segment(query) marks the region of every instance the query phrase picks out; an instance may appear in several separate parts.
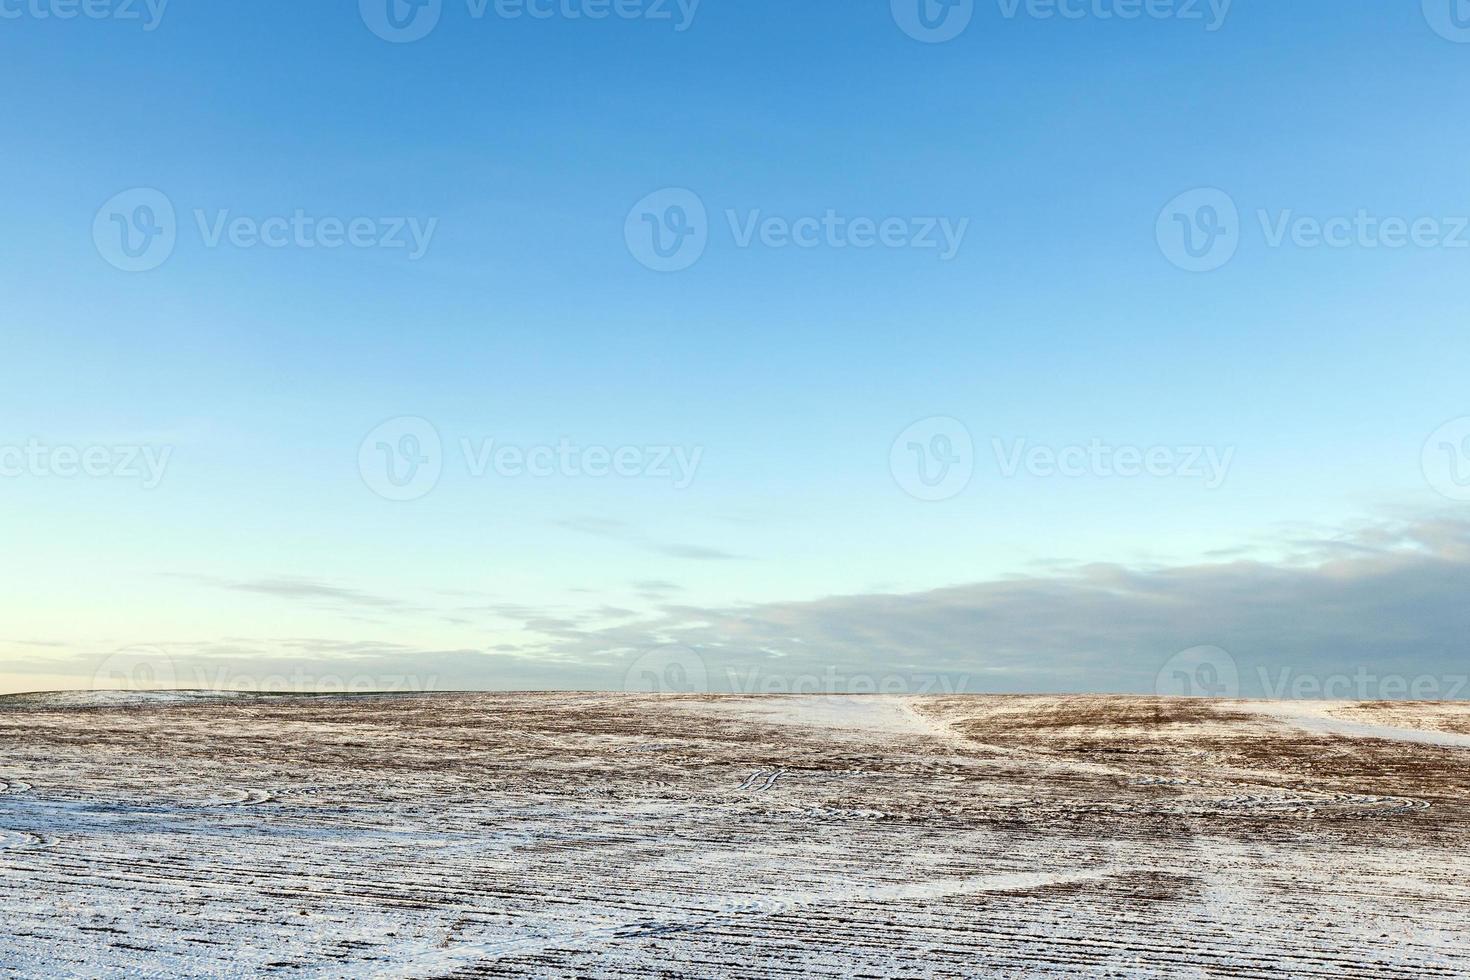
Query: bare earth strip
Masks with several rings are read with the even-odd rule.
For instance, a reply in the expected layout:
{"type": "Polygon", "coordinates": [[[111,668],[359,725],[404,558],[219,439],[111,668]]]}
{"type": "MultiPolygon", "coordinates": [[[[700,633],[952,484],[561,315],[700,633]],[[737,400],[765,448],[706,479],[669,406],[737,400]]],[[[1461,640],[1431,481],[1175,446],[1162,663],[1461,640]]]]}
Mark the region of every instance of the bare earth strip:
{"type": "Polygon", "coordinates": [[[1119,697],[804,698],[535,694],[367,697],[41,695],[0,699],[0,899],[7,917],[0,976],[581,977],[1470,977],[1470,709],[1463,705],[1300,705],[1119,697]]]}

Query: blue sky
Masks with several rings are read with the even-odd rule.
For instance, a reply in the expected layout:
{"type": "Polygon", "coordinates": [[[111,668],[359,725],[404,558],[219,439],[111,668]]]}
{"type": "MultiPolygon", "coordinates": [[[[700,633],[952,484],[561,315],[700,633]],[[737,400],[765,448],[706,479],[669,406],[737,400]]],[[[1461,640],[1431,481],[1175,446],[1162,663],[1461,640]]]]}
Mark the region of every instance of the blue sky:
{"type": "MultiPolygon", "coordinates": [[[[630,657],[676,638],[700,661],[779,666],[831,636],[794,623],[737,652],[733,636],[678,629],[755,607],[771,622],[835,597],[923,594],[1106,562],[1129,568],[1196,568],[1239,558],[1321,567],[1302,540],[1362,541],[1363,529],[1403,521],[1392,548],[1423,549],[1414,522],[1465,516],[1454,473],[1434,471],[1441,426],[1469,415],[1463,216],[1470,133],[1456,109],[1470,54],[1434,4],[1234,3],[1213,31],[1209,4],[1161,6],[1177,15],[1119,20],[1117,3],[1070,4],[1074,20],[978,1],[966,29],[942,44],[909,37],[889,3],[700,2],[689,19],[676,4],[632,3],[624,17],[505,17],[446,0],[433,31],[407,44],[375,36],[357,4],[168,4],[157,19],[57,19],[55,0],[25,0],[0,18],[0,76],[7,84],[0,246],[7,373],[0,445],[106,449],[108,475],[67,477],[31,460],[0,480],[6,623],[0,637],[0,689],[84,685],[115,650],[147,649],[176,665],[305,663],[308,676],[387,669],[469,686],[616,686],[630,657]],[[208,228],[239,217],[255,225],[294,216],[430,230],[419,257],[409,248],[210,245],[208,228]],[[838,218],[964,229],[956,248],[740,245],[749,221],[838,218]],[[649,270],[625,241],[633,207],[669,188],[688,189],[704,210],[705,251],[680,272],[649,270]],[[1238,211],[1234,257],[1205,273],[1181,269],[1157,229],[1166,203],[1202,187],[1221,190],[1238,211]],[[433,489],[411,500],[385,500],[362,441],[385,424],[396,453],[405,418],[426,419],[441,442],[433,489]],[[635,476],[474,472],[461,444],[627,449],[635,476]],[[1426,225],[1445,244],[1389,248],[1368,232],[1343,247],[1269,243],[1272,222],[1359,215],[1426,225]],[[161,194],[175,212],[175,244],[155,269],[126,272],[93,228],[134,219],[139,187],[161,194]],[[969,478],[929,500],[901,461],[951,428],[956,419],[974,449],[960,453],[969,478]],[[1043,459],[1087,446],[1166,451],[1160,475],[1050,474],[1043,459]],[[168,458],[156,481],[121,474],[129,447],[168,458]],[[699,463],[686,480],[654,473],[678,451],[699,463]],[[1041,448],[1043,463],[1005,473],[1004,452],[1041,448]],[[1230,460],[1217,481],[1191,472],[1207,450],[1230,460]]],[[[1090,659],[1049,647],[1047,674],[1007,676],[1019,688],[1143,688],[1173,651],[1224,642],[1222,624],[1172,623],[1090,659]]],[[[834,644],[809,663],[909,677],[925,655],[864,620],[864,644],[834,644]]],[[[1000,669],[982,618],[943,640],[949,673],[1000,669]]],[[[1384,654],[1444,674],[1464,652],[1430,632],[1384,654]]]]}

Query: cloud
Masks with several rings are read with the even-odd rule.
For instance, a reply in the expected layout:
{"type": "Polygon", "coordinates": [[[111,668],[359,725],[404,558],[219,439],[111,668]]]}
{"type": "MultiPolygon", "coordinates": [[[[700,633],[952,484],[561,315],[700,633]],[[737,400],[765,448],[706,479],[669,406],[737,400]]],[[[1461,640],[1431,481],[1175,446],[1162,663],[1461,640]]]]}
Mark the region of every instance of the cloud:
{"type": "Polygon", "coordinates": [[[674,583],[662,580],[641,580],[630,583],[632,587],[639,592],[648,593],[665,593],[681,591],[682,587],[674,583]]]}
{"type": "Polygon", "coordinates": [[[422,648],[390,642],[320,638],[235,639],[213,641],[144,643],[44,660],[10,659],[1,678],[9,690],[32,690],[57,686],[78,688],[130,686],[130,679],[147,678],[144,686],[296,692],[336,692],[464,690],[540,690],[619,689],[622,671],[612,662],[584,664],[541,656],[532,659],[516,654],[516,646],[502,643],[495,650],[422,648]],[[26,683],[26,677],[45,678],[38,683],[26,683]]]}
{"type": "Polygon", "coordinates": [[[702,561],[718,561],[741,560],[742,556],[719,549],[696,545],[664,544],[650,543],[649,547],[653,550],[670,557],[702,561]]]}
{"type": "Polygon", "coordinates": [[[741,673],[969,677],[972,691],[1153,691],[1160,668],[1179,650],[1201,645],[1220,646],[1239,663],[1243,693],[1264,695],[1285,674],[1324,676],[1366,670],[1408,676],[1458,677],[1470,669],[1470,522],[1436,518],[1408,524],[1364,526],[1338,536],[1299,540],[1289,556],[1273,562],[1240,560],[1168,567],[1093,564],[1042,576],[980,582],[912,594],[865,594],[727,608],[670,607],[655,619],[560,638],[548,648],[561,656],[579,658],[610,650],[625,655],[662,643],[681,643],[699,654],[717,676],[741,673]]]}
{"type": "MultiPolygon", "coordinates": [[[[242,580],[233,580],[200,575],[174,575],[173,577],[229,591],[263,596],[339,613],[349,621],[378,625],[395,617],[433,616],[439,621],[461,626],[471,626],[486,619],[534,624],[531,628],[551,629],[574,625],[574,621],[555,611],[512,602],[485,601],[469,604],[459,602],[430,606],[406,599],[379,594],[307,577],[289,576],[271,576],[242,580]]],[[[445,598],[483,597],[477,593],[439,591],[435,594],[445,598]]]]}
{"type": "MultiPolygon", "coordinates": [[[[1172,655],[1206,644],[1227,650],[1237,666],[1244,696],[1292,694],[1291,679],[1361,675],[1440,679],[1433,696],[1470,695],[1470,687],[1452,688],[1470,667],[1470,520],[1435,518],[1409,522],[1367,524],[1335,534],[1300,535],[1287,541],[1284,556],[1269,560],[1239,558],[1172,566],[1099,563],[905,594],[879,592],[737,606],[666,605],[639,619],[616,607],[553,614],[511,604],[491,609],[520,620],[523,638],[478,649],[430,649],[351,638],[258,639],[229,637],[209,642],[162,646],[184,676],[231,679],[286,678],[309,688],[311,678],[399,686],[456,689],[622,689],[626,676],[665,676],[672,661],[683,676],[705,676],[710,690],[784,690],[813,679],[821,690],[864,690],[897,680],[896,690],[952,689],[981,692],[1150,692],[1172,655]]],[[[248,592],[356,607],[399,608],[399,601],[310,580],[272,578],[221,584],[248,592]]],[[[633,582],[649,595],[676,592],[674,582],[633,582]]],[[[78,673],[90,671],[106,652],[73,658],[78,673]]],[[[9,665],[19,672],[59,667],[49,659],[9,665]]]]}
{"type": "Polygon", "coordinates": [[[631,532],[630,526],[623,522],[618,520],[586,516],[554,521],[555,526],[584,533],[610,537],[622,537],[631,532]]]}
{"type": "Polygon", "coordinates": [[[335,585],[310,578],[279,576],[245,580],[229,580],[197,575],[172,576],[231,591],[251,593],[294,601],[302,601],[320,607],[354,607],[362,609],[409,611],[419,609],[416,605],[402,600],[335,585]]]}
{"type": "Polygon", "coordinates": [[[579,517],[554,522],[555,526],[585,534],[621,541],[647,551],[678,559],[702,561],[720,561],[743,560],[744,556],[713,547],[683,543],[673,543],[649,538],[627,524],[617,520],[592,517],[579,517]]]}

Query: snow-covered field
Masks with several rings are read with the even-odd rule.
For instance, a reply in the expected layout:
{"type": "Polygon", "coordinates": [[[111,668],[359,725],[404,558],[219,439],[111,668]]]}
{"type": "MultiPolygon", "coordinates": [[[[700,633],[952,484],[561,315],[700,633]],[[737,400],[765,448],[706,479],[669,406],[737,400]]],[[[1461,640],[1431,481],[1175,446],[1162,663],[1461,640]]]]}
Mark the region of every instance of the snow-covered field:
{"type": "Polygon", "coordinates": [[[65,694],[0,698],[0,976],[52,977],[336,977],[607,976],[852,977],[1470,977],[1470,705],[1272,704],[1119,697],[810,698],[513,694],[346,697],[65,694]]]}

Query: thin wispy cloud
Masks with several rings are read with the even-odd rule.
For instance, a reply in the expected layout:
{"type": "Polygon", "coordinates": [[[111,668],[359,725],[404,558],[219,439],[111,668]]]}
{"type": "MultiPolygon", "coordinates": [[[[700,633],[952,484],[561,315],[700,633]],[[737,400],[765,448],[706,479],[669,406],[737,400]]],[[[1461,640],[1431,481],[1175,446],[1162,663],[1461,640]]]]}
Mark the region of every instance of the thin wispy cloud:
{"type": "Polygon", "coordinates": [[[618,520],[590,517],[579,517],[553,522],[557,527],[585,534],[621,541],[641,549],[673,558],[697,561],[726,561],[741,560],[745,557],[722,549],[698,544],[669,542],[651,538],[624,522],[618,520]]]}
{"type": "Polygon", "coordinates": [[[382,610],[406,611],[419,608],[416,604],[397,598],[381,595],[305,577],[281,576],[242,580],[233,580],[195,575],[175,576],[224,590],[262,595],[284,600],[306,602],[316,606],[355,607],[382,610]]]}
{"type": "Polygon", "coordinates": [[[656,580],[641,580],[630,583],[636,591],[644,593],[655,593],[664,594],[681,591],[682,587],[677,584],[668,581],[656,580]]]}

